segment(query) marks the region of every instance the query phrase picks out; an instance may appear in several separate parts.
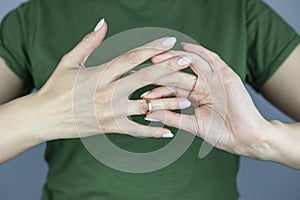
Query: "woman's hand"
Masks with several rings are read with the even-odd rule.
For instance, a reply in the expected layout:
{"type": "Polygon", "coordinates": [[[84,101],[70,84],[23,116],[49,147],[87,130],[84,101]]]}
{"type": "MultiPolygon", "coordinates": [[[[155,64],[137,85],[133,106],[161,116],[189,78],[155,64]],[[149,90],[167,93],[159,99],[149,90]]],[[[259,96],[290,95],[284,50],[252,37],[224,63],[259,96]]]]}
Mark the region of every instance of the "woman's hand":
{"type": "Polygon", "coordinates": [[[151,120],[158,120],[169,126],[176,127],[190,132],[202,138],[207,142],[214,146],[232,153],[250,157],[264,159],[265,152],[268,148],[265,138],[268,132],[266,130],[270,128],[270,123],[262,117],[254,105],[239,76],[216,54],[200,46],[191,44],[183,43],[182,45],[184,52],[176,51],[167,52],[152,59],[154,63],[159,63],[165,60],[174,58],[174,56],[188,56],[192,59],[191,66],[192,70],[195,72],[196,76],[182,73],[176,73],[172,75],[174,80],[177,80],[177,84],[159,87],[144,95],[143,98],[156,99],[164,97],[176,96],[189,99],[192,103],[194,111],[194,115],[187,115],[179,114],[166,110],[160,110],[149,113],[145,116],[151,120]]]}
{"type": "MultiPolygon", "coordinates": [[[[98,31],[90,33],[70,52],[63,57],[58,66],[43,88],[35,94],[33,105],[37,105],[38,111],[32,114],[33,123],[31,124],[35,129],[37,133],[45,135],[49,139],[69,138],[84,137],[104,133],[115,133],[128,134],[133,136],[156,137],[173,137],[172,133],[167,129],[158,127],[151,127],[138,124],[128,119],[128,116],[146,114],[148,108],[145,100],[129,100],[129,96],[135,91],[140,88],[153,83],[162,77],[172,74],[188,66],[189,62],[182,62],[182,58],[179,56],[143,69],[124,78],[119,78],[124,74],[153,56],[160,54],[170,49],[174,46],[176,39],[167,37],[159,39],[145,45],[132,50],[122,55],[107,63],[98,66],[86,68],[84,64],[87,58],[92,52],[101,42],[105,36],[107,27],[105,22],[98,31]]],[[[162,109],[180,109],[183,102],[190,105],[188,100],[181,98],[169,98],[152,101],[152,106],[153,110],[162,109]]]]}
{"type": "MultiPolygon", "coordinates": [[[[8,160],[36,145],[49,140],[84,137],[100,134],[111,133],[118,133],[136,136],[169,138],[174,136],[168,129],[164,128],[143,126],[128,119],[128,116],[145,114],[149,110],[147,102],[143,99],[137,100],[129,100],[129,96],[138,89],[147,85],[157,83],[161,77],[165,77],[187,67],[190,63],[182,57],[178,56],[163,62],[142,69],[124,78],[119,78],[138,65],[152,57],[170,50],[176,42],[175,38],[167,37],[159,39],[132,50],[106,63],[96,66],[86,68],[84,63],[95,48],[99,46],[105,36],[107,29],[107,25],[102,19],[96,27],[94,31],[89,34],[72,50],[63,57],[47,82],[38,92],[20,98],[0,106],[0,163],[8,160]]],[[[183,98],[168,98],[152,101],[151,110],[168,109],[178,109],[190,106],[190,102],[183,98]]],[[[163,79],[168,82],[168,78],[163,79]]]]}

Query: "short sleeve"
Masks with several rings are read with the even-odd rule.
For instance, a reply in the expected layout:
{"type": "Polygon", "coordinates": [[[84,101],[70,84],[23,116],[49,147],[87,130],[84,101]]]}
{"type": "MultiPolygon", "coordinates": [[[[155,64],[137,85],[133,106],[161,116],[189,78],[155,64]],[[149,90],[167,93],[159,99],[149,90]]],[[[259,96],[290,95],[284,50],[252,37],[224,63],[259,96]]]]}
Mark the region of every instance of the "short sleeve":
{"type": "Polygon", "coordinates": [[[24,18],[22,15],[25,9],[25,5],[23,5],[9,13],[6,17],[2,20],[0,28],[0,57],[4,59],[8,67],[19,77],[23,80],[24,84],[32,88],[33,86],[33,80],[30,71],[30,62],[27,51],[26,38],[26,33],[24,30],[24,18]]]}
{"type": "Polygon", "coordinates": [[[247,64],[248,68],[247,77],[247,82],[257,90],[259,90],[273,74],[281,65],[291,53],[299,43],[300,41],[299,35],[280,17],[268,6],[260,0],[247,0],[246,8],[247,32],[247,41],[248,49],[247,64]]]}

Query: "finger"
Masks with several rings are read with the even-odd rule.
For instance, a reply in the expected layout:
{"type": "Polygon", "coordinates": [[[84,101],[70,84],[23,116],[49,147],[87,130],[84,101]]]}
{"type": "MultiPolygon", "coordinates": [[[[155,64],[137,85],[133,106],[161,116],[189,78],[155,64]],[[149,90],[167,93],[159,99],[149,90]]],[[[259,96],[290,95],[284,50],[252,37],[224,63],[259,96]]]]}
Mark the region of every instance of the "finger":
{"type": "Polygon", "coordinates": [[[181,55],[176,53],[176,51],[168,51],[166,52],[165,52],[161,54],[155,56],[151,58],[152,63],[156,64],[157,63],[164,62],[162,61],[168,60],[177,56],[182,56],[182,53],[181,55]]]}
{"type": "MultiPolygon", "coordinates": [[[[220,99],[226,99],[225,88],[224,84],[225,84],[226,77],[229,77],[229,80],[240,80],[240,79],[232,69],[215,53],[205,48],[200,45],[191,44],[187,43],[182,43],[182,48],[187,51],[195,53],[203,58],[209,65],[212,69],[213,73],[207,74],[208,75],[200,78],[205,81],[202,82],[206,82],[206,87],[202,87],[203,88],[198,90],[198,91],[202,90],[206,92],[199,93],[199,96],[204,93],[204,98],[200,97],[202,101],[207,102],[212,102],[219,101],[218,105],[219,104],[224,101],[220,99]]],[[[192,69],[195,70],[201,70],[201,66],[193,66],[192,69]]],[[[195,87],[201,87],[201,84],[198,82],[195,87]]]]}
{"type": "MultiPolygon", "coordinates": [[[[180,88],[191,91],[187,98],[191,101],[193,105],[197,105],[197,103],[204,104],[211,102],[211,97],[210,93],[217,92],[215,88],[219,88],[223,87],[220,84],[216,87],[212,87],[209,83],[216,79],[219,83],[220,78],[219,79],[218,73],[214,73],[213,69],[210,66],[202,57],[194,53],[189,52],[177,51],[170,51],[157,56],[156,57],[155,62],[158,61],[158,62],[165,58],[169,58],[174,55],[188,56],[192,58],[192,62],[191,62],[190,66],[197,76],[193,76],[197,79],[193,81],[194,78],[190,78],[190,84],[184,83],[184,79],[177,78],[173,78],[168,81],[181,82],[180,84],[170,84],[166,82],[160,85],[172,86],[176,88],[180,87],[180,88]],[[166,56],[163,55],[166,54],[166,56]]],[[[165,78],[168,79],[167,75],[165,78]]],[[[188,80],[189,78],[184,78],[188,80]]]]}
{"type": "Polygon", "coordinates": [[[204,46],[194,44],[186,43],[182,42],[181,45],[184,51],[195,53],[203,58],[210,66],[213,70],[218,70],[226,66],[222,59],[215,53],[203,47],[204,46]]]}
{"type": "Polygon", "coordinates": [[[62,61],[64,62],[64,67],[75,68],[84,67],[84,64],[88,57],[94,50],[96,48],[99,46],[105,37],[107,30],[107,25],[104,19],[102,19],[97,25],[94,30],[94,31],[85,36],[80,43],[77,44],[70,52],[65,55],[62,61]]]}
{"type": "Polygon", "coordinates": [[[201,96],[198,96],[197,93],[182,89],[174,87],[168,87],[162,86],[157,88],[156,88],[141,95],[142,98],[147,99],[158,99],[166,97],[175,97],[184,98],[189,100],[193,106],[198,106],[200,101],[200,103],[205,103],[205,102],[200,100],[201,96]]]}
{"type": "Polygon", "coordinates": [[[155,121],[153,120],[159,121],[164,124],[168,126],[173,127],[187,131],[193,133],[197,133],[197,122],[194,115],[189,115],[181,114],[166,110],[161,110],[153,112],[152,112],[146,115],[146,119],[150,120],[151,121],[155,121]]]}
{"type": "Polygon", "coordinates": [[[143,100],[133,100],[129,101],[128,110],[128,115],[137,115],[146,114],[147,112],[151,112],[159,110],[174,110],[183,109],[187,108],[191,106],[191,102],[189,101],[185,98],[168,98],[164,99],[153,99],[148,102],[151,104],[151,108],[148,107],[150,107],[146,101],[147,100],[141,99],[143,100]]]}
{"type": "Polygon", "coordinates": [[[152,57],[156,55],[164,52],[170,49],[174,46],[176,42],[176,38],[172,37],[166,37],[155,40],[149,43],[131,50],[113,60],[110,63],[109,62],[105,71],[106,76],[107,76],[111,77],[111,81],[118,79],[124,74],[147,60],[152,57]]]}
{"type": "Polygon", "coordinates": [[[114,83],[114,86],[118,86],[119,87],[115,87],[118,94],[124,95],[128,95],[132,93],[136,90],[147,85],[153,84],[155,82],[162,77],[163,77],[176,72],[187,67],[188,67],[191,62],[191,58],[187,57],[177,57],[170,60],[165,61],[159,64],[153,65],[149,67],[144,68],[135,73],[130,75],[130,76],[125,77],[114,83]]]}
{"type": "Polygon", "coordinates": [[[174,136],[171,132],[171,131],[165,128],[161,127],[155,127],[147,126],[133,122],[133,121],[126,119],[122,119],[124,120],[120,120],[119,126],[120,130],[122,133],[136,137],[144,137],[163,138],[171,138],[174,136]]]}
{"type": "MultiPolygon", "coordinates": [[[[157,56],[156,57],[155,62],[158,62],[162,60],[162,59],[169,58],[174,55],[187,56],[191,57],[192,59],[190,66],[197,76],[195,76],[196,80],[194,82],[191,77],[191,83],[189,84],[182,84],[183,81],[184,83],[184,79],[180,80],[176,78],[172,80],[175,81],[179,81],[181,82],[180,86],[175,84],[173,85],[168,84],[170,83],[165,83],[167,86],[180,87],[186,90],[190,90],[189,100],[190,100],[194,103],[202,101],[205,97],[205,102],[209,101],[208,95],[211,91],[211,87],[207,83],[217,77],[216,74],[210,65],[200,56],[196,54],[191,52],[175,51],[170,51],[157,56]]],[[[185,79],[188,80],[188,78],[185,79]]],[[[165,84],[160,84],[163,85],[165,84]]]]}
{"type": "Polygon", "coordinates": [[[188,98],[190,93],[190,91],[189,91],[174,87],[170,87],[162,86],[157,88],[156,88],[141,95],[141,98],[148,99],[157,99],[161,98],[174,96],[184,98],[188,98]]]}
{"type": "Polygon", "coordinates": [[[208,77],[211,72],[213,71],[209,64],[200,56],[194,52],[179,51],[173,50],[171,51],[169,51],[156,56],[152,58],[152,62],[155,64],[160,63],[166,60],[171,59],[178,56],[187,56],[192,58],[192,61],[190,66],[197,75],[200,76],[201,74],[205,77],[208,77]]]}
{"type": "Polygon", "coordinates": [[[189,91],[193,90],[194,87],[197,80],[197,77],[194,75],[182,72],[178,71],[180,72],[177,72],[161,78],[157,80],[157,81],[153,83],[157,85],[162,85],[170,87],[175,87],[180,88],[184,90],[189,90],[189,91]]]}
{"type": "MultiPolygon", "coordinates": [[[[167,59],[175,55],[187,56],[192,57],[192,61],[190,65],[191,69],[198,75],[193,77],[181,76],[187,78],[183,79],[178,77],[174,77],[170,79],[167,78],[170,76],[163,77],[168,80],[160,85],[170,86],[174,86],[170,88],[179,88],[172,91],[177,92],[176,97],[185,97],[189,99],[192,103],[194,105],[210,102],[211,98],[210,94],[211,90],[208,84],[209,81],[212,80],[212,76],[215,74],[207,62],[201,57],[195,53],[179,51],[169,51],[157,56],[153,61],[156,62],[160,62],[164,59],[167,59]],[[186,89],[189,91],[187,95],[186,89]],[[190,81],[184,81],[188,79],[190,81]],[[172,84],[173,81],[176,84],[172,84]],[[184,90],[180,90],[180,88],[184,90]]],[[[155,94],[149,94],[145,97],[150,98],[156,95],[155,94]]],[[[162,95],[169,95],[166,93],[162,95]]]]}

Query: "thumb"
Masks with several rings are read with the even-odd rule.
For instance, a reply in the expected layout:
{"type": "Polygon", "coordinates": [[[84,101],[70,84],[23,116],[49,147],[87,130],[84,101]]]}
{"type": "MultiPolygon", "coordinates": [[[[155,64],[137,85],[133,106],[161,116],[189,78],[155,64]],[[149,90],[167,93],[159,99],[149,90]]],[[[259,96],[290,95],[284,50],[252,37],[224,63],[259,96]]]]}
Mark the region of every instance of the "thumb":
{"type": "Polygon", "coordinates": [[[105,37],[107,30],[107,24],[104,19],[101,19],[94,29],[94,31],[86,35],[72,50],[63,57],[62,62],[65,64],[62,66],[72,67],[70,68],[79,67],[84,67],[84,64],[87,59],[92,52],[99,46],[105,37]]]}

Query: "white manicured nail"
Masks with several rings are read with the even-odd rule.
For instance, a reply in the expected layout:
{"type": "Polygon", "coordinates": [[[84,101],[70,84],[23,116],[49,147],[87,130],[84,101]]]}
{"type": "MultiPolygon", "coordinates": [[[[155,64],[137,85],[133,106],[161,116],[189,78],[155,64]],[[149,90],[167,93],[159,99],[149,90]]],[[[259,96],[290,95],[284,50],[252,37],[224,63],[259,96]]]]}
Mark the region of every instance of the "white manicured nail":
{"type": "Polygon", "coordinates": [[[183,66],[185,66],[191,63],[192,59],[190,57],[186,56],[183,57],[178,60],[178,65],[183,66]]]}
{"type": "Polygon", "coordinates": [[[169,132],[165,133],[161,136],[164,138],[173,138],[175,136],[171,133],[167,133],[169,132]]]}
{"type": "Polygon", "coordinates": [[[97,32],[103,25],[105,21],[104,17],[103,19],[100,20],[94,29],[94,32],[97,32]]]}
{"type": "Polygon", "coordinates": [[[155,119],[147,118],[143,118],[147,121],[154,122],[159,122],[159,120],[155,119]]]}
{"type": "Polygon", "coordinates": [[[148,91],[144,93],[140,96],[142,98],[151,92],[152,91],[148,91]]]}
{"type": "Polygon", "coordinates": [[[172,46],[176,43],[177,39],[174,37],[170,37],[172,38],[169,38],[163,41],[162,45],[165,47],[168,47],[172,46]]]}
{"type": "Polygon", "coordinates": [[[179,106],[182,110],[183,109],[187,108],[191,106],[191,102],[187,100],[182,100],[179,102],[179,106]]]}

